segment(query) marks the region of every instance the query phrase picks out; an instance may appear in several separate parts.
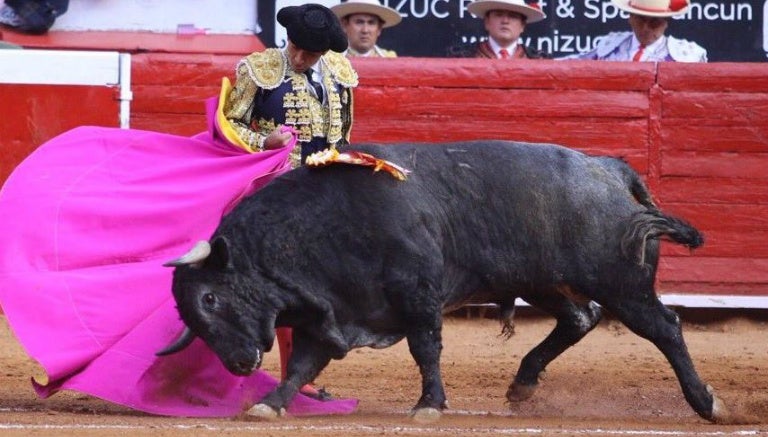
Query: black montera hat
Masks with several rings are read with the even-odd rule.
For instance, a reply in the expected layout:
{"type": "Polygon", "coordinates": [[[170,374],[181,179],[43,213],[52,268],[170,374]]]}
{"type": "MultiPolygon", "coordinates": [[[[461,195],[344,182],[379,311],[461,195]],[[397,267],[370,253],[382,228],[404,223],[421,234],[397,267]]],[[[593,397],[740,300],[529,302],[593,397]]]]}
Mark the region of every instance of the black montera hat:
{"type": "Polygon", "coordinates": [[[289,40],[299,48],[314,52],[324,52],[330,50],[340,53],[347,49],[348,43],[346,35],[342,29],[339,20],[331,10],[319,4],[305,4],[300,6],[291,6],[280,9],[277,15],[277,21],[286,28],[289,40]]]}

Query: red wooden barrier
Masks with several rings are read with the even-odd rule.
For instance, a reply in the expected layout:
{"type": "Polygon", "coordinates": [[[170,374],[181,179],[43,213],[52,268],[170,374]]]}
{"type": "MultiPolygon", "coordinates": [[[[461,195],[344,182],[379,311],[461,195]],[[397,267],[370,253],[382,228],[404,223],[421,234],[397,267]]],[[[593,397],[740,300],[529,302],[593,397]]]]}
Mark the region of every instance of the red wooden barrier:
{"type": "Polygon", "coordinates": [[[20,162],[39,145],[51,138],[73,128],[84,124],[119,127],[120,122],[118,96],[119,92],[117,88],[70,85],[34,85],[0,84],[0,160],[0,183],[4,182],[16,165],[20,162]],[[81,110],[83,102],[99,110],[81,110]]]}
{"type": "MultiPolygon", "coordinates": [[[[687,218],[705,233],[708,242],[694,254],[673,245],[664,245],[658,287],[665,296],[693,294],[705,300],[702,306],[718,306],[721,299],[728,306],[743,306],[738,296],[750,298],[746,306],[768,307],[768,177],[763,169],[768,168],[768,64],[681,64],[617,63],[578,61],[522,61],[513,63],[475,59],[431,59],[401,58],[396,60],[354,59],[361,84],[356,91],[353,141],[395,142],[402,141],[430,142],[486,138],[558,143],[587,152],[625,157],[644,177],[660,204],[667,210],[687,218]]],[[[202,100],[217,93],[221,76],[232,76],[239,55],[149,54],[132,55],[133,101],[131,127],[188,135],[204,129],[202,100]]]]}

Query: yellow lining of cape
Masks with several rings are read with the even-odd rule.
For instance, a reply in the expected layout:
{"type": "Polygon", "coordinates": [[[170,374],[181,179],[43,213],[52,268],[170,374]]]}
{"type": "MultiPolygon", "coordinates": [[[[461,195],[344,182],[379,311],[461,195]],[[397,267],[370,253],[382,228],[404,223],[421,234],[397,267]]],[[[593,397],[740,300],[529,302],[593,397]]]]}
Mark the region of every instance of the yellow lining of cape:
{"type": "Polygon", "coordinates": [[[217,125],[219,126],[220,131],[227,141],[234,145],[252,153],[253,151],[248,145],[237,133],[230,122],[224,114],[224,106],[227,101],[232,90],[232,85],[229,78],[225,77],[222,80],[221,88],[215,116],[217,125]]]}

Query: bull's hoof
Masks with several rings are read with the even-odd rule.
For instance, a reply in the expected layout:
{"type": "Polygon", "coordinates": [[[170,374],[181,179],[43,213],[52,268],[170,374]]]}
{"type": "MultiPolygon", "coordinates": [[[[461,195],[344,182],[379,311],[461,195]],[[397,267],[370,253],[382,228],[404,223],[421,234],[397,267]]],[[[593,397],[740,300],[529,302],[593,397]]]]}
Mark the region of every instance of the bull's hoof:
{"type": "Polygon", "coordinates": [[[733,413],[729,410],[721,399],[715,394],[713,388],[707,384],[706,389],[712,396],[712,411],[710,421],[718,424],[729,425],[758,424],[762,421],[756,417],[744,414],[733,413]]]}
{"type": "Polygon", "coordinates": [[[509,402],[518,402],[523,401],[529,399],[533,395],[537,388],[537,384],[527,385],[512,383],[509,387],[507,392],[506,397],[509,402]]]}
{"type": "Polygon", "coordinates": [[[249,416],[264,420],[274,420],[281,416],[285,415],[285,410],[281,409],[279,412],[265,404],[257,404],[248,410],[244,413],[249,416]]]}
{"type": "Polygon", "coordinates": [[[415,422],[420,423],[433,423],[439,420],[442,415],[442,413],[439,409],[435,408],[418,408],[413,410],[411,416],[415,422]]]}

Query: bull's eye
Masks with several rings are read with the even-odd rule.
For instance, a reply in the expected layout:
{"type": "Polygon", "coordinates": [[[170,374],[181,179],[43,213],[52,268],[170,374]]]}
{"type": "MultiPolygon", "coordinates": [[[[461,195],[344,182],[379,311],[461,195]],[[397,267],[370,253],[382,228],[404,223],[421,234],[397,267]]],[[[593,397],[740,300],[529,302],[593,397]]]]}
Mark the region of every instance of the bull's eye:
{"type": "Polygon", "coordinates": [[[213,307],[216,302],[216,296],[212,293],[207,293],[203,295],[203,303],[208,307],[213,307]]]}

